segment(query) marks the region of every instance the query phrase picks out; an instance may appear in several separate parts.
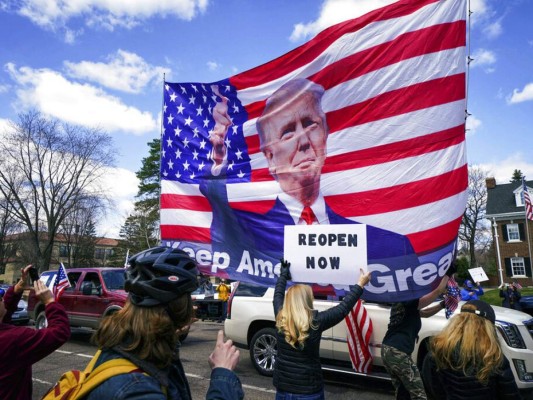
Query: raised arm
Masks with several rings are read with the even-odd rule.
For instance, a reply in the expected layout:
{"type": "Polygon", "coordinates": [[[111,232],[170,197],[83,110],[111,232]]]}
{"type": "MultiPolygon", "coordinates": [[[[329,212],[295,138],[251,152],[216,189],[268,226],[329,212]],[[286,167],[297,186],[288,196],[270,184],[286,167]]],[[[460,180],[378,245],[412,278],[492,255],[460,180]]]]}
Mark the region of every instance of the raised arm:
{"type": "Polygon", "coordinates": [[[212,85],[211,88],[216,95],[222,100],[216,103],[215,107],[213,109],[213,117],[215,121],[215,126],[210,134],[209,139],[213,147],[212,158],[216,166],[221,165],[226,156],[226,151],[225,138],[228,130],[232,123],[228,111],[228,98],[221,95],[217,85],[212,85]]]}
{"type": "MultiPolygon", "coordinates": [[[[457,267],[455,263],[456,262],[452,262],[449,267],[438,286],[434,290],[420,298],[418,308],[420,310],[426,307],[432,303],[438,296],[446,290],[446,286],[450,277],[457,271],[457,267]]],[[[437,309],[434,313],[438,311],[437,309]]]]}
{"type": "Polygon", "coordinates": [[[276,283],[273,301],[274,313],[275,317],[279,311],[283,306],[287,281],[291,279],[290,268],[290,263],[282,258],[281,261],[281,267],[280,276],[276,283]]]}
{"type": "Polygon", "coordinates": [[[347,293],[343,300],[336,306],[322,312],[319,312],[317,318],[321,329],[324,330],[328,329],[343,320],[348,314],[362,295],[364,286],[371,280],[371,272],[365,272],[361,269],[360,272],[360,276],[357,284],[353,287],[351,291],[347,293]]]}

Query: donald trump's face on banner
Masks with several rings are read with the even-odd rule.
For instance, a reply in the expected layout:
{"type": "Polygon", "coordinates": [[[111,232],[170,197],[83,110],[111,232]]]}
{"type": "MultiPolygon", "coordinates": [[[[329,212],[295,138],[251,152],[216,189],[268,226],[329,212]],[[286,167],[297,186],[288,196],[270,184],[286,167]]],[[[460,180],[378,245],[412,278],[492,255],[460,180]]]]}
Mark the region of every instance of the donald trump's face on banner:
{"type": "Polygon", "coordinates": [[[257,127],[260,136],[261,148],[267,160],[270,173],[278,182],[284,192],[298,199],[303,204],[311,204],[317,197],[320,187],[320,175],[326,156],[326,145],[328,130],[325,116],[320,104],[321,98],[324,91],[322,87],[305,79],[297,79],[288,82],[275,92],[267,101],[263,114],[258,118],[257,127]]]}

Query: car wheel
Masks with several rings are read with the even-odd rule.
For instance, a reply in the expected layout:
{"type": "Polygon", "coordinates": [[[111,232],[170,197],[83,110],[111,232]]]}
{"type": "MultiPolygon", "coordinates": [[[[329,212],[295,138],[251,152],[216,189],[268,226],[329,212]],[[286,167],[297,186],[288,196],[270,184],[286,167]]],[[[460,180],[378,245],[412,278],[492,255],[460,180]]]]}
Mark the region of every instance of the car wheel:
{"type": "Polygon", "coordinates": [[[46,316],[44,311],[43,311],[39,313],[36,319],[35,324],[36,329],[42,329],[47,328],[47,321],[46,316]]]}
{"type": "Polygon", "coordinates": [[[275,361],[277,354],[277,341],[275,328],[264,328],[255,333],[250,344],[250,357],[253,365],[260,374],[266,376],[273,376],[275,361]]]}

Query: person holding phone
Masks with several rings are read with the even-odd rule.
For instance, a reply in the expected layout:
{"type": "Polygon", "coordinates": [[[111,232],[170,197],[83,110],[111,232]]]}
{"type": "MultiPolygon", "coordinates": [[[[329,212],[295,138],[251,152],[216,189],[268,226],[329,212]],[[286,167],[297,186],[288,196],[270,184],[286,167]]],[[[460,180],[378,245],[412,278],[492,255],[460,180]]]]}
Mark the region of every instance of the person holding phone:
{"type": "Polygon", "coordinates": [[[0,299],[0,357],[0,399],[27,400],[32,399],[32,365],[49,355],[66,342],[70,336],[70,328],[67,314],[63,306],[55,302],[53,294],[40,280],[36,270],[31,264],[21,270],[21,278],[16,284],[10,287],[0,299]],[[16,309],[24,291],[28,286],[28,280],[33,267],[32,277],[35,294],[45,306],[45,311],[48,324],[47,328],[38,330],[32,328],[15,326],[10,324],[12,314],[16,309]]]}

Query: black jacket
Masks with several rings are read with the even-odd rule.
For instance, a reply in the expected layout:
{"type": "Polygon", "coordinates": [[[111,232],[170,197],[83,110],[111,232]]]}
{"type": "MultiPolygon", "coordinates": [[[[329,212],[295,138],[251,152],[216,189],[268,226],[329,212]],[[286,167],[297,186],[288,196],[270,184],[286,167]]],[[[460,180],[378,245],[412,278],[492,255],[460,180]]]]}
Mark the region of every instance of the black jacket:
{"type": "MultiPolygon", "coordinates": [[[[361,286],[355,285],[338,305],[322,312],[314,311],[313,316],[313,324],[317,329],[310,329],[308,337],[305,342],[303,349],[294,348],[286,341],[283,333],[277,332],[277,354],[275,366],[273,384],[278,390],[290,393],[305,394],[313,394],[323,389],[323,380],[319,352],[321,336],[322,332],[332,327],[344,319],[353,307],[363,292],[361,286]]],[[[283,274],[277,281],[273,301],[275,316],[283,306],[287,279],[283,274]]]]}
{"type": "Polygon", "coordinates": [[[476,379],[474,370],[471,376],[466,376],[462,371],[444,370],[437,370],[436,364],[432,355],[428,354],[424,361],[421,373],[428,397],[439,400],[459,400],[463,399],[468,400],[488,400],[497,399],[514,400],[521,399],[511,368],[507,359],[505,358],[497,373],[495,373],[490,377],[487,385],[484,385],[476,379]]]}

